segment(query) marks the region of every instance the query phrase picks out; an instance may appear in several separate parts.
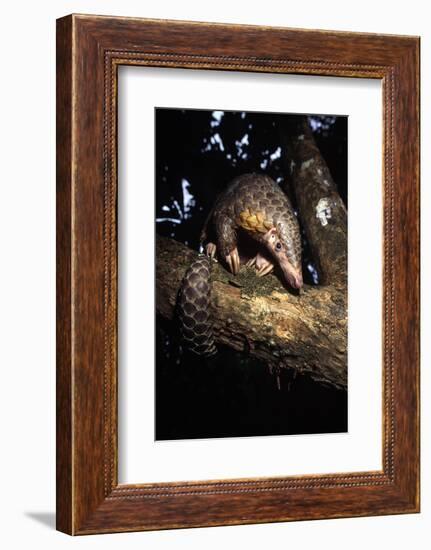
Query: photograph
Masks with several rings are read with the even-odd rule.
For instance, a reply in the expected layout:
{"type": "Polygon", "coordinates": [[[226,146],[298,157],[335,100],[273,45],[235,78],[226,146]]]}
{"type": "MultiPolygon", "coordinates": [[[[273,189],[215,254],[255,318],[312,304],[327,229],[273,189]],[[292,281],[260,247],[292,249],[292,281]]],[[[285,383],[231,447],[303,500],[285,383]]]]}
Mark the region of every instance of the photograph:
{"type": "Polygon", "coordinates": [[[347,299],[348,117],[342,115],[164,108],[155,108],[156,333],[156,397],[155,440],[164,440],[336,433],[348,431],[347,322],[347,299]]]}

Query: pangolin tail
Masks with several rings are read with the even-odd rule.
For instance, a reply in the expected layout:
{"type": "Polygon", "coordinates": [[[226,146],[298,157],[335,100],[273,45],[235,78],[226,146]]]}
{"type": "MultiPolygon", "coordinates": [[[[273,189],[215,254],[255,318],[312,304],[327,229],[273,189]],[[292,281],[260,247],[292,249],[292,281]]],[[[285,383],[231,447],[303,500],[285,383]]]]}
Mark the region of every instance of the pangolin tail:
{"type": "Polygon", "coordinates": [[[211,260],[206,256],[202,255],[192,262],[185,275],[182,284],[179,294],[178,305],[178,314],[183,345],[192,352],[202,356],[209,357],[217,353],[213,332],[213,326],[210,309],[211,299],[211,260]]]}

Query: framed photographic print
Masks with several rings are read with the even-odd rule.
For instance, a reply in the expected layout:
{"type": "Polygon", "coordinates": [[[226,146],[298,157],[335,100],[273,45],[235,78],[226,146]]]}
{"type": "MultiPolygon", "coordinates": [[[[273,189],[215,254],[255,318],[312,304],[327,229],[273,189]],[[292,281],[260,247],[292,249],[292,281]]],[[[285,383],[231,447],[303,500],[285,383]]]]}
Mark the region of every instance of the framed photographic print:
{"type": "Polygon", "coordinates": [[[414,37],[75,15],[57,21],[57,529],[70,534],[81,534],[419,512],[419,39],[414,37]]]}

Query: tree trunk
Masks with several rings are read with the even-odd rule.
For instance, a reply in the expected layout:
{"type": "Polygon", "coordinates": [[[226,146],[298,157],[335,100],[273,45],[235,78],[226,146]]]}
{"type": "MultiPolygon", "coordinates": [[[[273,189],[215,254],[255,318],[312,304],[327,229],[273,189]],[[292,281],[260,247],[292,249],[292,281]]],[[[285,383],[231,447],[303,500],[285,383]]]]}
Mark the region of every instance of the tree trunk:
{"type": "Polygon", "coordinates": [[[346,285],[347,279],[347,213],[343,202],[340,197],[327,165],[316,144],[306,117],[301,117],[298,123],[288,128],[284,128],[281,136],[284,144],[286,170],[289,174],[289,182],[296,199],[301,223],[305,230],[322,284],[331,284],[346,285]]]}
{"type": "MultiPolygon", "coordinates": [[[[347,388],[347,338],[346,295],[345,289],[333,286],[321,287],[305,286],[298,296],[286,290],[275,275],[269,275],[264,278],[257,278],[252,268],[243,267],[235,278],[216,262],[212,270],[212,311],[216,341],[238,350],[247,351],[250,355],[265,361],[270,368],[285,368],[311,376],[315,380],[340,388],[347,388]]],[[[171,239],[156,237],[156,305],[158,313],[169,320],[173,318],[178,291],[186,270],[198,253],[171,239]]]]}

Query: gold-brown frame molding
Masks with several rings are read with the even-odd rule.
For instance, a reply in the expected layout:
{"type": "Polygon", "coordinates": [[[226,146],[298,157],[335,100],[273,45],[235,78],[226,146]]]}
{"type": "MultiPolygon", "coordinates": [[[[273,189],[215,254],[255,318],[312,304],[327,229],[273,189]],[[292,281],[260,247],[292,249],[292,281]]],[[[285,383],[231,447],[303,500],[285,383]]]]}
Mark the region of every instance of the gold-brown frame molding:
{"type": "Polygon", "coordinates": [[[299,30],[279,28],[72,15],[57,21],[57,528],[67,533],[77,534],[385,514],[417,512],[419,508],[419,39],[415,37],[299,30]],[[384,138],[383,393],[383,471],[267,478],[131,485],[117,484],[117,238],[116,227],[117,173],[117,66],[128,65],[333,76],[382,79],[383,87],[384,138]]]}

